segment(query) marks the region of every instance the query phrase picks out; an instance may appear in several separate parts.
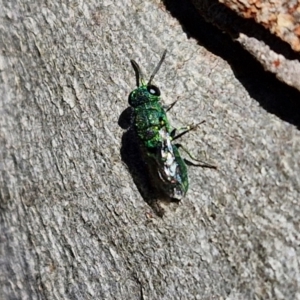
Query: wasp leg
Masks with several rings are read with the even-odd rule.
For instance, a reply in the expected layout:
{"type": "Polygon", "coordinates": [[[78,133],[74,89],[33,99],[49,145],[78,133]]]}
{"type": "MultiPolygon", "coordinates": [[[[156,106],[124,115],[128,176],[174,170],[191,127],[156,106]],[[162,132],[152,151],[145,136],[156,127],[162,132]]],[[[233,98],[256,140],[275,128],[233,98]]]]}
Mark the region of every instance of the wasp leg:
{"type": "Polygon", "coordinates": [[[205,122],[205,120],[195,125],[190,125],[176,129],[176,128],[171,131],[170,135],[172,138],[172,140],[175,140],[192,130],[196,129],[197,127],[205,122]],[[180,131],[178,130],[185,130],[179,134],[175,136],[176,131],[180,131]]]}
{"type": "Polygon", "coordinates": [[[172,108],[176,103],[178,100],[175,101],[169,105],[163,106],[163,107],[166,111],[167,113],[171,108],[172,110],[172,108]]]}
{"type": "Polygon", "coordinates": [[[217,169],[217,166],[213,165],[199,159],[197,159],[191,155],[191,153],[184,147],[180,144],[176,144],[174,145],[178,148],[182,148],[183,151],[187,153],[189,157],[195,161],[197,161],[201,163],[199,164],[195,164],[189,161],[188,160],[188,164],[195,166],[200,166],[204,168],[208,168],[217,169]]]}

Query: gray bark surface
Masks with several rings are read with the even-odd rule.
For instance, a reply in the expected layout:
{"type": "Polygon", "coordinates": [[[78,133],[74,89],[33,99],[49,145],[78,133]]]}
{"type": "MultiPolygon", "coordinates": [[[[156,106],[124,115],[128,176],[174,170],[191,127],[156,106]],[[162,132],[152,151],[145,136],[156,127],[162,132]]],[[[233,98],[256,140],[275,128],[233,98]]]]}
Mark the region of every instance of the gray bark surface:
{"type": "MultiPolygon", "coordinates": [[[[0,79],[0,175],[0,299],[295,299],[300,299],[299,244],[300,144],[299,93],[264,72],[260,66],[237,45],[212,26],[201,23],[201,32],[194,32],[194,27],[157,1],[60,1],[2,1],[0,5],[0,79]],[[186,197],[179,203],[164,204],[165,214],[161,219],[145,200],[127,162],[135,159],[134,141],[126,140],[126,132],[120,118],[128,106],[127,99],[136,82],[130,59],[136,60],[148,78],[166,47],[168,51],[166,60],[153,82],[161,88],[164,103],[178,102],[168,114],[175,127],[207,121],[196,130],[181,138],[181,142],[197,157],[202,157],[205,150],[208,160],[218,165],[218,171],[189,166],[190,189],[186,197]]],[[[175,11],[182,10],[189,19],[194,12],[186,3],[179,3],[175,11]]]]}

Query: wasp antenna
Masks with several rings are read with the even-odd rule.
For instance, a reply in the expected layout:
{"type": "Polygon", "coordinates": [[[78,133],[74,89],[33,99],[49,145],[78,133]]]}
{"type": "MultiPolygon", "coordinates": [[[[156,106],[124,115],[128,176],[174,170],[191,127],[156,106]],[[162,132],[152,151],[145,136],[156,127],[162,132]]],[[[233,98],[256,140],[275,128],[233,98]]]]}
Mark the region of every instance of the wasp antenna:
{"type": "Polygon", "coordinates": [[[143,84],[143,78],[141,70],[139,66],[134,60],[130,60],[130,61],[135,72],[136,78],[137,87],[139,87],[142,82],[143,84]]]}
{"type": "Polygon", "coordinates": [[[151,83],[151,82],[156,74],[159,70],[165,58],[167,51],[167,49],[165,49],[161,58],[158,64],[154,70],[151,76],[147,85],[150,85],[151,83]]]}

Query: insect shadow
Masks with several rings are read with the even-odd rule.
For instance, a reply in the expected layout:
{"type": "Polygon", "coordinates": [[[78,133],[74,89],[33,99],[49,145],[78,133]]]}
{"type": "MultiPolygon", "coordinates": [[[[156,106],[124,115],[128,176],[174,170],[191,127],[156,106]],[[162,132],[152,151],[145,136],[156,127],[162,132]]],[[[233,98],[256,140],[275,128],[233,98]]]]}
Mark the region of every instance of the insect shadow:
{"type": "Polygon", "coordinates": [[[144,157],[145,157],[141,149],[138,138],[137,133],[130,127],[131,121],[132,108],[128,106],[121,114],[119,118],[118,123],[121,128],[126,130],[122,136],[122,143],[120,152],[122,161],[126,164],[136,186],[143,199],[152,209],[159,217],[162,217],[164,213],[164,209],[160,205],[161,202],[178,202],[167,197],[164,193],[157,188],[156,182],[157,178],[153,178],[151,170],[150,171],[151,164],[145,161],[144,157]]]}

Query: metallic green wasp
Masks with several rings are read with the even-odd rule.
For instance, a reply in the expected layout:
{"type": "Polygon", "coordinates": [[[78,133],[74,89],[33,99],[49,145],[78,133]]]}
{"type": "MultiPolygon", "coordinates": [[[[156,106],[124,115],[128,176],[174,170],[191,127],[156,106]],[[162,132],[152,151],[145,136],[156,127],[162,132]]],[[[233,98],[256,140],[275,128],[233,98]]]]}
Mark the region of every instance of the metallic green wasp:
{"type": "MultiPolygon", "coordinates": [[[[164,194],[173,199],[179,200],[186,195],[189,185],[187,171],[187,167],[178,150],[181,147],[190,157],[194,159],[186,149],[179,144],[174,144],[173,141],[196,127],[188,126],[183,131],[175,137],[176,129],[171,127],[167,118],[166,112],[173,107],[176,101],[166,108],[161,103],[160,95],[161,95],[159,88],[151,83],[156,74],[161,66],[166,54],[166,49],[149,79],[148,84],[144,80],[139,66],[134,60],[130,60],[136,73],[137,83],[137,88],[130,93],[128,102],[133,109],[132,120],[132,125],[139,139],[147,162],[152,175],[155,179],[157,186],[164,194]]],[[[214,166],[204,163],[196,166],[215,168],[214,166]]]]}

